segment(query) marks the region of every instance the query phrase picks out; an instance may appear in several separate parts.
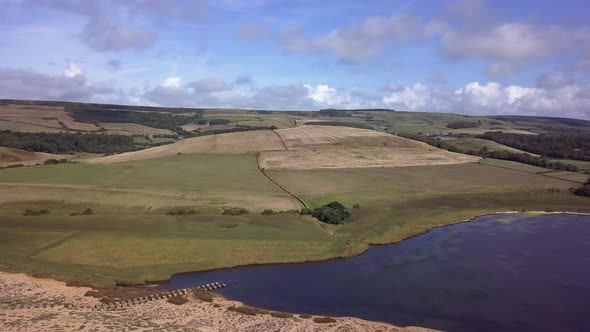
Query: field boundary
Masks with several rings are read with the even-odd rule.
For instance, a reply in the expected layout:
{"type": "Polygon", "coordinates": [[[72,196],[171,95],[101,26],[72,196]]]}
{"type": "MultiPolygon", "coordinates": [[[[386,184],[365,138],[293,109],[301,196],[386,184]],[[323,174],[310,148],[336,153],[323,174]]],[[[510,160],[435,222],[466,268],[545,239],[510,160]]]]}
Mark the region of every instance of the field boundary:
{"type": "Polygon", "coordinates": [[[286,144],[286,143],[283,138],[276,130],[272,130],[279,138],[281,141],[286,151],[288,151],[289,150],[286,144]]]}
{"type": "MultiPolygon", "coordinates": [[[[529,172],[512,168],[495,165],[480,163],[478,164],[491,167],[494,167],[504,169],[515,171],[529,174],[533,174],[559,180],[566,181],[578,184],[583,184],[584,182],[557,177],[553,176],[547,175],[547,173],[552,173],[552,171],[533,172],[529,172]]],[[[554,171],[557,172],[559,171],[554,171]]]]}
{"type": "Polygon", "coordinates": [[[305,201],[301,198],[295,194],[289,191],[281,185],[268,174],[265,171],[260,165],[260,153],[258,153],[256,158],[257,162],[257,166],[260,172],[265,176],[272,182],[282,190],[296,199],[307,209],[309,209],[309,207],[305,201]]]}

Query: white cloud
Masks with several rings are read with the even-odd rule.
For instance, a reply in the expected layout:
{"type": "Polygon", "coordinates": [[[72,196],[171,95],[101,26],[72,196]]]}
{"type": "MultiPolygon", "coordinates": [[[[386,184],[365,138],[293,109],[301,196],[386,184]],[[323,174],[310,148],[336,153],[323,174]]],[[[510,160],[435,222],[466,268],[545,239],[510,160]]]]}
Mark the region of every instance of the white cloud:
{"type": "Polygon", "coordinates": [[[63,71],[63,75],[68,78],[72,78],[82,74],[82,70],[78,64],[72,61],[68,61],[63,71]]]}
{"type": "Polygon", "coordinates": [[[180,87],[181,78],[176,76],[177,77],[169,77],[164,80],[161,84],[162,87],[172,88],[176,88],[180,87]]]}
{"type": "Polygon", "coordinates": [[[447,89],[437,89],[418,83],[406,87],[383,98],[383,103],[398,110],[446,112],[469,114],[514,114],[556,116],[583,118],[590,119],[590,99],[585,97],[585,93],[589,88],[571,84],[549,87],[528,87],[513,85],[504,85],[497,82],[490,82],[483,84],[476,82],[471,82],[454,91],[447,89]]]}
{"type": "Polygon", "coordinates": [[[326,52],[336,55],[345,62],[356,63],[367,62],[379,54],[387,46],[393,44],[402,44],[417,41],[423,41],[441,32],[446,27],[443,23],[438,21],[424,22],[421,18],[411,15],[395,15],[390,17],[376,16],[367,18],[360,23],[343,28],[334,29],[325,34],[313,37],[308,37],[302,31],[293,28],[283,31],[279,37],[279,41],[288,52],[297,53],[309,53],[326,52]]]}

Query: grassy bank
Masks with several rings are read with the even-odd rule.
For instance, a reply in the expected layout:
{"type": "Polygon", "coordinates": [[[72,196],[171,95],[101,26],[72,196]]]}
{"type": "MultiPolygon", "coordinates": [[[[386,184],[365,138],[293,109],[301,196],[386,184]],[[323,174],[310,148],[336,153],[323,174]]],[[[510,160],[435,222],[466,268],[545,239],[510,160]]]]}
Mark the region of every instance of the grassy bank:
{"type": "Polygon", "coordinates": [[[227,156],[190,155],[107,165],[73,164],[0,171],[0,265],[4,270],[21,271],[62,280],[104,285],[168,279],[174,273],[218,268],[238,265],[318,260],[359,254],[371,244],[395,242],[442,224],[448,224],[480,214],[508,210],[545,210],[590,212],[589,199],[570,194],[572,182],[528,172],[477,164],[388,168],[281,171],[268,172],[288,190],[302,196],[313,208],[337,199],[349,207],[359,203],[360,208],[352,208],[353,222],[341,226],[319,225],[312,217],[293,214],[261,216],[261,207],[283,210],[282,206],[291,202],[290,198],[257,171],[255,157],[247,155],[227,156]],[[221,215],[221,207],[236,205],[252,210],[249,214],[238,216],[221,215]],[[166,214],[177,206],[195,211],[183,216],[166,214]],[[26,209],[49,210],[46,214],[31,216],[22,215],[26,209]],[[92,208],[92,215],[78,215],[87,208],[92,208]]]}

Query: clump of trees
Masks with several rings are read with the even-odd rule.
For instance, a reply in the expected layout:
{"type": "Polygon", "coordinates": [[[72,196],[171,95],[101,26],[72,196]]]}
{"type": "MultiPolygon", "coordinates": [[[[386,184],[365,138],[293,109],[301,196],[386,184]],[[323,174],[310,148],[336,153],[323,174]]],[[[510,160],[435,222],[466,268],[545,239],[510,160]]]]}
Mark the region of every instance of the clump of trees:
{"type": "Polygon", "coordinates": [[[234,215],[232,216],[239,215],[244,215],[249,213],[249,211],[243,208],[232,207],[228,207],[223,209],[222,215],[234,215]]]}
{"type": "Polygon", "coordinates": [[[474,121],[455,121],[447,124],[447,127],[453,129],[457,129],[472,128],[479,127],[479,123],[474,121]]]}
{"type": "Polygon", "coordinates": [[[180,115],[163,112],[146,112],[132,111],[117,109],[112,109],[101,107],[96,107],[81,105],[70,105],[65,108],[65,111],[71,114],[74,119],[79,122],[90,123],[98,123],[102,122],[109,123],[134,123],[155,128],[166,129],[177,132],[179,134],[183,134],[186,132],[180,127],[183,125],[196,122],[201,118],[203,112],[195,113],[192,115],[180,115]]]}
{"type": "Polygon", "coordinates": [[[139,149],[134,144],[133,137],[122,135],[91,134],[71,133],[43,133],[13,132],[8,130],[0,131],[0,145],[30,151],[52,153],[70,153],[79,152],[102,153],[116,153],[132,151],[139,149]]]}
{"type": "Polygon", "coordinates": [[[26,209],[23,213],[23,215],[28,216],[34,216],[45,215],[50,213],[48,209],[32,210],[34,209],[26,209]]]}
{"type": "Polygon", "coordinates": [[[499,132],[488,132],[476,137],[491,140],[514,148],[543,156],[554,158],[590,161],[590,135],[585,133],[568,133],[531,135],[521,134],[515,134],[499,132]]]}
{"type": "Polygon", "coordinates": [[[574,194],[580,196],[590,197],[590,178],[584,185],[575,190],[574,194]]]}
{"type": "Polygon", "coordinates": [[[340,202],[335,201],[328,204],[322,206],[313,210],[306,209],[302,209],[301,214],[309,214],[320,221],[325,223],[332,224],[343,224],[351,221],[351,215],[349,211],[340,202]]]}
{"type": "Polygon", "coordinates": [[[49,159],[45,160],[43,164],[46,165],[52,165],[68,163],[68,159],[62,158],[64,159],[49,159]]]}
{"type": "Polygon", "coordinates": [[[221,134],[225,133],[242,132],[246,131],[265,130],[274,130],[278,128],[275,126],[243,126],[237,125],[239,126],[229,128],[208,130],[201,132],[199,131],[186,134],[185,137],[197,137],[211,135],[221,134]]]}
{"type": "Polygon", "coordinates": [[[209,120],[209,126],[222,125],[226,125],[230,123],[230,120],[226,119],[213,119],[209,120]]]}

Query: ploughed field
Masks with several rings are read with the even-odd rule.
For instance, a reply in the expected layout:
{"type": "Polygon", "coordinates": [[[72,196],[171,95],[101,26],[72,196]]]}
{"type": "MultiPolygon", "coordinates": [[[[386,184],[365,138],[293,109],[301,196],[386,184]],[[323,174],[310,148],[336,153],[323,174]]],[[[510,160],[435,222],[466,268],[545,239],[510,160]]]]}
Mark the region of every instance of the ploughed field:
{"type": "Polygon", "coordinates": [[[587,198],[571,195],[572,180],[542,175],[530,170],[517,170],[479,162],[479,158],[445,151],[414,141],[372,130],[330,126],[302,126],[287,129],[251,131],[190,138],[171,144],[128,153],[88,159],[78,163],[27,167],[0,170],[0,263],[2,268],[28,272],[64,280],[73,280],[96,284],[131,283],[167,279],[174,273],[258,263],[309,261],[360,254],[372,243],[394,242],[441,224],[447,224],[483,213],[506,210],[547,210],[590,211],[587,198]],[[288,191],[301,197],[313,208],[337,200],[352,210],[353,222],[339,226],[326,225],[309,216],[298,215],[302,204],[270,180],[260,168],[288,191]],[[262,214],[268,208],[282,213],[262,214]]]}

